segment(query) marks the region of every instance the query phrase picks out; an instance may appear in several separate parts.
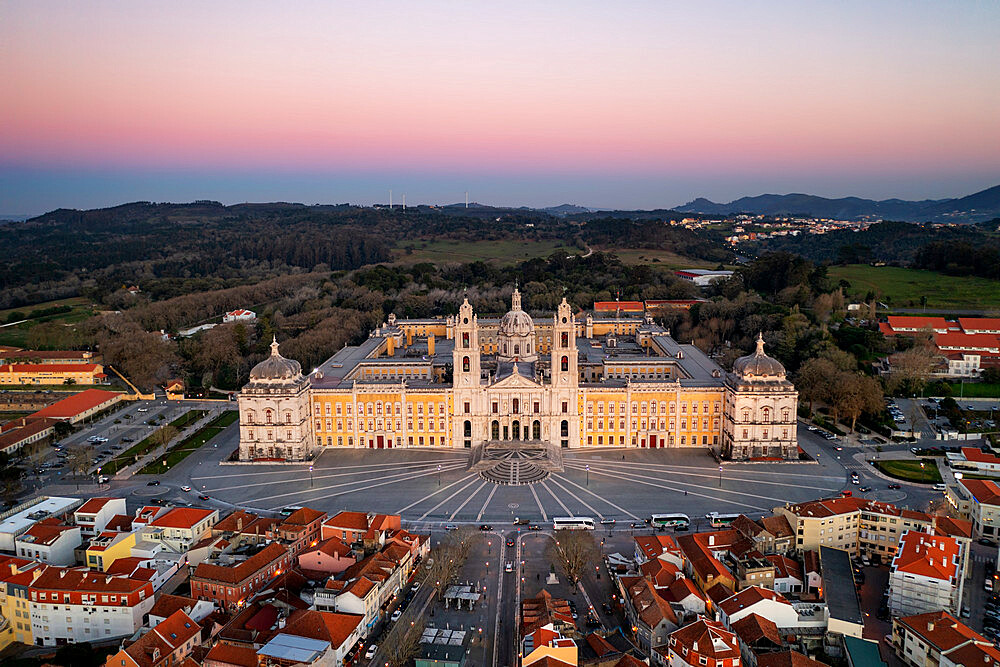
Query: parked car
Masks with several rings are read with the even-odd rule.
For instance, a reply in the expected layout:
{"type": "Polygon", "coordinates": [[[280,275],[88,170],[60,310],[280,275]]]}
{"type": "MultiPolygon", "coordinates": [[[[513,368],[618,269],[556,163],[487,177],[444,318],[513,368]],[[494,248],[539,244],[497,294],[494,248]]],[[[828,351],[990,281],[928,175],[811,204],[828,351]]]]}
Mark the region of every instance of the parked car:
{"type": "Polygon", "coordinates": [[[396,609],[391,615],[390,618],[390,622],[394,622],[398,621],[402,614],[402,612],[400,609],[396,609]]]}
{"type": "Polygon", "coordinates": [[[365,653],[365,659],[369,660],[373,659],[377,651],[377,647],[374,643],[368,647],[365,653]]]}
{"type": "Polygon", "coordinates": [[[446,524],[445,526],[445,530],[450,531],[454,531],[458,530],[458,526],[454,524],[446,524]]]}

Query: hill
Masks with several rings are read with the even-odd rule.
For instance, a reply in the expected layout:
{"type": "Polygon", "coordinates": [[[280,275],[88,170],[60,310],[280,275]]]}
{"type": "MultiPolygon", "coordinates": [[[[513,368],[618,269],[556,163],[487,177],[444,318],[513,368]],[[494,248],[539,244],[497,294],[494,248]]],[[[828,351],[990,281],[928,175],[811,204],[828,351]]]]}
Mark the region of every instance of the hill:
{"type": "Polygon", "coordinates": [[[679,212],[715,215],[725,215],[733,213],[744,213],[768,215],[795,215],[852,220],[871,219],[881,219],[920,222],[980,222],[1000,217],[1000,185],[961,198],[951,199],[912,201],[899,199],[874,200],[855,197],[848,197],[832,199],[808,194],[796,193],[780,195],[770,194],[742,198],[726,203],[716,203],[704,198],[698,198],[674,209],[679,212]]]}

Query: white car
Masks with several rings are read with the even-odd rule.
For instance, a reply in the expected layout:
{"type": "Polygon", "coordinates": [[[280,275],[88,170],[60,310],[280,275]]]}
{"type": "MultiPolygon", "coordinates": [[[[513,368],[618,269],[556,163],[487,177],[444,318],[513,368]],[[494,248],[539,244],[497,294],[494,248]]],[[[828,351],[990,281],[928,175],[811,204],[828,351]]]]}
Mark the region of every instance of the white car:
{"type": "Polygon", "coordinates": [[[513,564],[511,561],[507,561],[505,567],[505,571],[508,572],[512,572],[513,568],[513,564]]]}
{"type": "Polygon", "coordinates": [[[377,651],[377,645],[373,644],[369,646],[365,654],[365,659],[373,659],[377,651]]]}
{"type": "Polygon", "coordinates": [[[185,492],[190,492],[192,489],[193,488],[187,485],[185,485],[181,487],[181,490],[185,492]]]}
{"type": "Polygon", "coordinates": [[[420,589],[421,583],[420,581],[415,581],[412,586],[412,591],[417,591],[420,589]]]}
{"type": "Polygon", "coordinates": [[[401,616],[402,612],[400,609],[396,609],[391,615],[390,618],[391,622],[395,622],[398,621],[401,616]]]}

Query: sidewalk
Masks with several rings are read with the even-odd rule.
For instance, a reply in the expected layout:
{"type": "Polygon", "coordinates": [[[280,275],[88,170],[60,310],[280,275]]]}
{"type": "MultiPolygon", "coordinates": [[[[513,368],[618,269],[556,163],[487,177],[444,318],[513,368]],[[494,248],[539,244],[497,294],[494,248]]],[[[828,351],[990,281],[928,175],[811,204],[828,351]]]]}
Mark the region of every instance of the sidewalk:
{"type": "Polygon", "coordinates": [[[119,470],[112,478],[116,480],[126,479],[136,474],[145,466],[159,457],[164,455],[175,445],[207,424],[218,416],[224,410],[212,407],[207,409],[207,414],[197,421],[184,428],[164,446],[157,447],[134,463],[119,470]]]}

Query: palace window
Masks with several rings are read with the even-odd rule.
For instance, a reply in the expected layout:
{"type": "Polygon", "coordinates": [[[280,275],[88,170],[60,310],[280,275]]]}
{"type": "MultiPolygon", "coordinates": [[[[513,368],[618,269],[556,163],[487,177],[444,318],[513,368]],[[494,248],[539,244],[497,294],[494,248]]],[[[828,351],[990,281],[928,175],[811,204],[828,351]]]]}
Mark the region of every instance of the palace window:
{"type": "Polygon", "coordinates": [[[464,413],[466,414],[470,414],[471,412],[471,407],[470,402],[464,402],[464,413]]]}
{"type": "Polygon", "coordinates": [[[518,414],[519,412],[519,400],[518,398],[514,398],[513,400],[512,398],[512,413],[514,414],[518,414]]]}
{"type": "Polygon", "coordinates": [[[463,357],[462,366],[462,371],[465,372],[469,372],[470,370],[470,359],[468,356],[464,356],[466,357],[463,357]]]}
{"type": "Polygon", "coordinates": [[[271,410],[266,410],[265,413],[265,419],[267,424],[269,424],[273,423],[273,414],[271,410]]]}
{"type": "Polygon", "coordinates": [[[561,371],[564,371],[562,372],[568,371],[568,357],[564,355],[561,359],[561,371]]]}
{"type": "Polygon", "coordinates": [[[762,410],[762,420],[765,424],[770,422],[770,408],[764,407],[762,410]]]}

